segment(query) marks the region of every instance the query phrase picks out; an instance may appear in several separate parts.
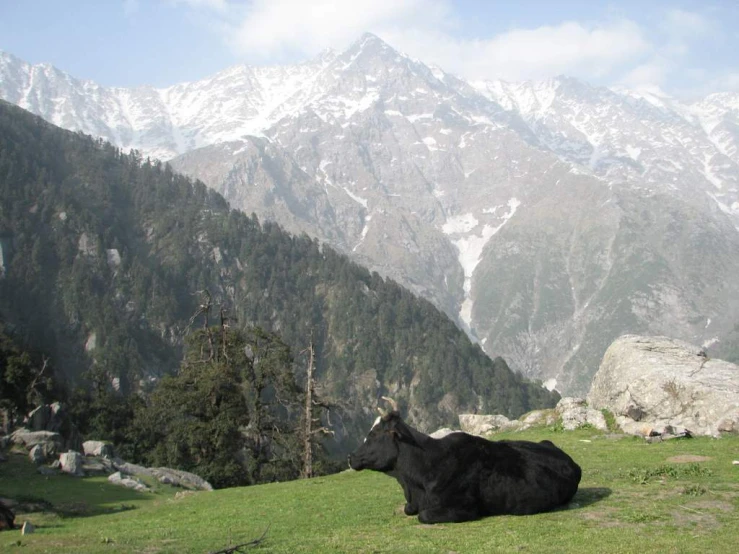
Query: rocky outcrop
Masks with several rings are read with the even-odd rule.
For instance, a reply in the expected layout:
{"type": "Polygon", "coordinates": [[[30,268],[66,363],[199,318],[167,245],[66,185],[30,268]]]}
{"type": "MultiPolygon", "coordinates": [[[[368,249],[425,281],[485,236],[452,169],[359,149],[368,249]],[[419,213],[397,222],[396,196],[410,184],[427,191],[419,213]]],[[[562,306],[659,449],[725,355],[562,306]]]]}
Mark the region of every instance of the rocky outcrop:
{"type": "Polygon", "coordinates": [[[502,415],[459,414],[460,427],[462,431],[472,435],[482,436],[493,433],[516,430],[521,429],[521,422],[517,420],[511,420],[502,415]]]}
{"type": "Polygon", "coordinates": [[[146,492],[152,490],[139,480],[133,478],[118,471],[112,474],[108,478],[108,483],[114,484],[135,490],[141,492],[146,492]]]}
{"type": "Polygon", "coordinates": [[[64,441],[60,434],[52,431],[31,431],[27,429],[18,429],[10,435],[10,442],[17,447],[25,448],[29,452],[35,448],[39,447],[45,459],[55,455],[62,451],[64,441]]]}
{"type": "Polygon", "coordinates": [[[561,399],[554,410],[536,410],[525,414],[516,420],[511,420],[502,415],[459,414],[459,418],[461,430],[469,434],[480,436],[511,431],[522,431],[534,427],[551,426],[561,421],[564,430],[574,430],[588,425],[602,431],[607,431],[608,427],[604,415],[598,410],[591,408],[583,398],[566,397],[561,399]]]}
{"type": "Polygon", "coordinates": [[[68,416],[67,412],[63,405],[59,402],[53,402],[55,403],[42,405],[30,412],[24,424],[25,428],[30,431],[47,431],[59,434],[62,441],[61,447],[64,451],[69,450],[82,451],[82,437],[77,428],[68,416]]]}
{"type": "Polygon", "coordinates": [[[604,416],[601,411],[591,408],[584,399],[569,397],[565,397],[560,400],[555,409],[556,413],[560,416],[564,430],[572,430],[580,428],[587,425],[590,425],[601,431],[607,431],[608,427],[604,416]]]}
{"type": "Polygon", "coordinates": [[[619,425],[627,432],[649,435],[669,427],[681,433],[686,430],[695,435],[716,435],[722,432],[739,432],[739,366],[721,360],[711,359],[703,349],[682,341],[665,337],[651,337],[628,335],[618,338],[606,351],[587,398],[593,408],[605,408],[613,412],[619,425]]]}

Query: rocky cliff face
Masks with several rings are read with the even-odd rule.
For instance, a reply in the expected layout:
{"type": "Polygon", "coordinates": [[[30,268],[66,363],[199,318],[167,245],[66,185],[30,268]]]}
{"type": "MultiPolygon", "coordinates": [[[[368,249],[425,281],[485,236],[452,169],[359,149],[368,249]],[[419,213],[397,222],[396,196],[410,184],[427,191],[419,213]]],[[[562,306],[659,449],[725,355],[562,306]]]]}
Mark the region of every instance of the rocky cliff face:
{"type": "Polygon", "coordinates": [[[456,320],[488,353],[509,359],[512,367],[568,393],[584,393],[608,345],[622,333],[668,334],[697,343],[711,342],[720,354],[739,319],[739,132],[739,95],[717,94],[690,105],[652,94],[592,87],[565,76],[539,83],[470,83],[406,57],[372,35],[365,35],[343,53],[326,55],[303,65],[277,68],[234,67],[202,81],[161,89],[106,89],[72,79],[46,66],[28,66],[6,55],[0,57],[1,95],[65,126],[98,134],[121,146],[170,159],[175,168],[202,179],[240,209],[320,239],[427,298],[456,320]]]}

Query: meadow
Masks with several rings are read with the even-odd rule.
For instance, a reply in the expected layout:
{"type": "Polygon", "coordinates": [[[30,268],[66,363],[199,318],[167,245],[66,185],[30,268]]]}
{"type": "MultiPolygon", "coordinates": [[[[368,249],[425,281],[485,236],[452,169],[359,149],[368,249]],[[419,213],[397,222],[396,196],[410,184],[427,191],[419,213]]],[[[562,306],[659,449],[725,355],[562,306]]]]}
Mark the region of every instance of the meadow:
{"type": "Polygon", "coordinates": [[[569,453],[583,467],[583,479],[573,503],[558,511],[530,516],[505,516],[458,524],[424,525],[402,513],[403,495],[396,481],[379,473],[349,471],[326,477],[210,492],[185,492],[159,485],[154,492],[139,493],[108,484],[104,477],[41,476],[24,456],[9,454],[9,460],[0,464],[0,497],[21,501],[31,512],[17,515],[17,524],[29,519],[37,528],[34,534],[22,536],[19,530],[0,532],[0,552],[167,553],[214,552],[264,536],[261,543],[247,550],[267,553],[330,552],[384,553],[403,552],[440,553],[545,552],[550,553],[739,552],[739,466],[731,463],[739,458],[739,437],[679,439],[650,445],[640,438],[604,434],[588,428],[570,432],[547,428],[494,437],[533,440],[549,439],[569,453]]]}

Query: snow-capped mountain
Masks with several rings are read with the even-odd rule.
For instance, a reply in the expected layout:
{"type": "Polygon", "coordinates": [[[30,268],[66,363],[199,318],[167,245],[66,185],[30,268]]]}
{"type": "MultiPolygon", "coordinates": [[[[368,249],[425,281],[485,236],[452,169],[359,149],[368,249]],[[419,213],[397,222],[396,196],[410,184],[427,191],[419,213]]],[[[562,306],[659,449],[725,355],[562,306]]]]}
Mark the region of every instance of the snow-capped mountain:
{"type": "Polygon", "coordinates": [[[513,367],[571,393],[586,390],[607,345],[625,332],[664,334],[727,349],[739,313],[739,94],[715,94],[688,105],[654,91],[609,90],[564,77],[536,83],[469,83],[399,53],[378,38],[367,33],[343,53],[328,53],[301,65],[265,68],[236,66],[203,80],[166,88],[108,89],[72,78],[49,66],[31,66],[0,52],[0,96],[62,126],[101,136],[120,146],[163,158],[221,192],[236,207],[328,242],[368,266],[427,297],[456,320],[492,355],[502,355],[513,367]]]}

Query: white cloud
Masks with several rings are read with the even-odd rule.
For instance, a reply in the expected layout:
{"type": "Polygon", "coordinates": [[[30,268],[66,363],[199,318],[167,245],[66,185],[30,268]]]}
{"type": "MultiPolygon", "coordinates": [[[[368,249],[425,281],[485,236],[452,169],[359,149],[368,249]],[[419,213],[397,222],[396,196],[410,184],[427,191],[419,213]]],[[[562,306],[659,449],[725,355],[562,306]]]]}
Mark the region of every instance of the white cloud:
{"type": "Polygon", "coordinates": [[[599,84],[624,84],[628,86],[662,86],[682,80],[691,66],[691,59],[719,34],[722,27],[715,14],[674,9],[661,10],[658,20],[633,16],[591,21],[570,20],[533,28],[515,28],[493,35],[473,38],[465,34],[462,10],[451,0],[163,0],[191,9],[196,17],[246,63],[269,64],[303,61],[330,47],[342,50],[367,31],[373,32],[404,53],[467,79],[533,80],[564,74],[599,84]]]}
{"type": "Polygon", "coordinates": [[[672,69],[672,63],[668,60],[660,56],[654,56],[652,59],[631,69],[620,79],[620,83],[628,87],[640,89],[651,86],[659,85],[663,83],[672,69]]]}
{"type": "Polygon", "coordinates": [[[375,31],[408,21],[414,21],[437,26],[449,12],[446,0],[358,0],[346,1],[326,0],[252,0],[243,12],[244,18],[231,30],[231,44],[239,54],[268,59],[279,59],[297,55],[312,56],[329,47],[343,47],[366,31],[375,31]]]}
{"type": "Polygon", "coordinates": [[[586,26],[577,22],[565,22],[556,26],[544,26],[533,29],[516,29],[485,40],[471,40],[457,39],[442,33],[428,34],[424,31],[408,32],[390,32],[386,35],[394,45],[414,56],[436,64],[450,72],[457,73],[469,79],[493,79],[518,80],[543,78],[563,73],[588,78],[596,78],[608,75],[625,64],[633,63],[649,51],[650,45],[640,28],[632,22],[624,20],[608,25],[586,26]]]}
{"type": "MultiPolygon", "coordinates": [[[[287,59],[308,58],[329,47],[342,49],[366,31],[374,32],[395,47],[411,56],[470,79],[502,79],[513,80],[542,78],[562,73],[588,78],[602,77],[610,74],[617,68],[643,56],[650,46],[639,25],[627,20],[587,25],[573,21],[530,29],[515,29],[489,38],[479,39],[460,38],[454,34],[456,21],[451,3],[446,0],[360,0],[346,1],[326,0],[251,0],[228,31],[230,44],[240,56],[253,60],[283,61],[287,59]]],[[[236,9],[231,3],[232,19],[236,9]]]]}

